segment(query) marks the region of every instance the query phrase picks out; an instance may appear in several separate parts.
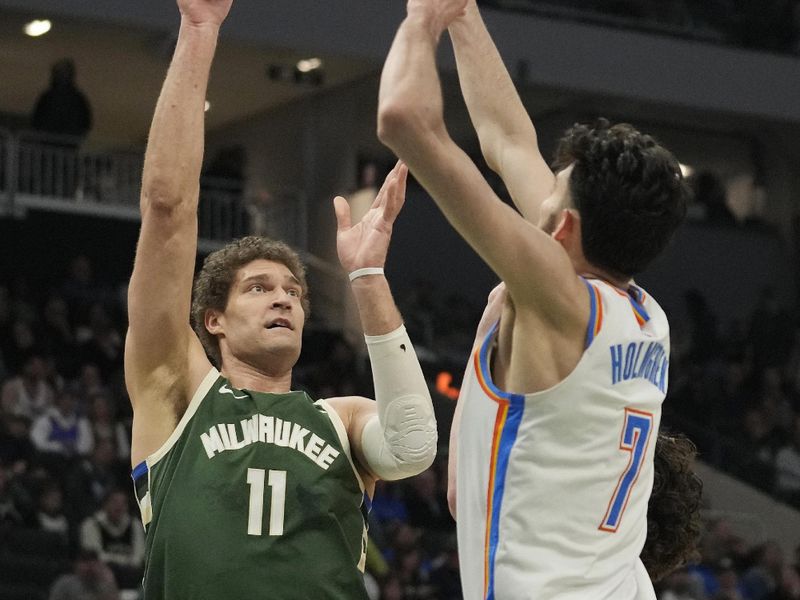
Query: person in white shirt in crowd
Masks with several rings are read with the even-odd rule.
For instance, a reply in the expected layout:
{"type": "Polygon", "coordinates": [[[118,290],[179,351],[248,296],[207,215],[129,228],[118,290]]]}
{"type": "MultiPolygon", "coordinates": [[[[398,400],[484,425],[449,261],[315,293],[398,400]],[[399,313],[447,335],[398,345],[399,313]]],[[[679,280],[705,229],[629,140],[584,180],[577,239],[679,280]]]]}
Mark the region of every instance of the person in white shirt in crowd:
{"type": "Polygon", "coordinates": [[[42,356],[38,354],[31,354],[24,363],[21,373],[5,382],[2,388],[1,402],[3,412],[24,417],[32,421],[48,410],[53,404],[54,392],[46,377],[46,364],[42,356]]]}
{"type": "Polygon", "coordinates": [[[49,600],[120,600],[118,588],[111,570],[99,560],[96,552],[90,551],[82,551],[76,559],[73,573],[64,574],[55,581],[50,589],[49,600]]]}
{"type": "Polygon", "coordinates": [[[64,544],[68,543],[69,531],[69,522],[64,512],[63,491],[57,483],[53,482],[46,485],[39,495],[38,508],[36,515],[36,520],[38,528],[43,531],[56,534],[59,536],[64,544]]]}
{"type": "Polygon", "coordinates": [[[82,550],[95,551],[103,562],[110,567],[120,587],[124,589],[137,588],[142,578],[145,549],[144,531],[139,521],[131,517],[127,491],[116,489],[108,494],[101,509],[83,521],[80,531],[80,545],[82,550]]]}
{"type": "Polygon", "coordinates": [[[69,458],[76,456],[86,456],[92,451],[94,444],[90,423],[86,418],[79,415],[77,411],[77,401],[75,395],[69,390],[63,390],[55,396],[55,405],[48,409],[34,421],[31,430],[31,440],[38,451],[48,454],[69,458]]]}
{"type": "Polygon", "coordinates": [[[777,495],[795,507],[800,508],[800,415],[794,418],[793,436],[790,443],[783,447],[777,452],[775,461],[776,491],[777,495]]]}

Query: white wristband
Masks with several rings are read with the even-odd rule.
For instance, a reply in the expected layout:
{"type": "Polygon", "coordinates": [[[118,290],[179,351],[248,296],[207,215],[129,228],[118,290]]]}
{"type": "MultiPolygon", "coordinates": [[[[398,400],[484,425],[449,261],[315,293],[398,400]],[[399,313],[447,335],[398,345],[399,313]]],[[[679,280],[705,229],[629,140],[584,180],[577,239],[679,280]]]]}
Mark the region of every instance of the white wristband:
{"type": "Polygon", "coordinates": [[[349,279],[351,282],[358,278],[369,275],[384,275],[384,269],[381,267],[367,267],[363,268],[357,269],[349,273],[349,279]]]}

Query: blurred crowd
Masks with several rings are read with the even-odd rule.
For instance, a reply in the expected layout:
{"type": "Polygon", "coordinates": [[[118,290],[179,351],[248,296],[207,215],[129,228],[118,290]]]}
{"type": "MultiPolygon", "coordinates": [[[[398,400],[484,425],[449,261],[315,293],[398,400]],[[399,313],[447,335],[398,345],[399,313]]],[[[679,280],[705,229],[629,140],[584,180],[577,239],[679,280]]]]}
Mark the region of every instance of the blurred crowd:
{"type": "Polygon", "coordinates": [[[698,3],[688,0],[479,0],[479,4],[505,9],[522,10],[590,21],[595,20],[607,25],[638,28],[760,50],[796,54],[800,53],[800,3],[796,0],[707,0],[698,3]]]}
{"type": "Polygon", "coordinates": [[[788,311],[779,305],[773,289],[765,288],[746,322],[721,323],[701,294],[691,289],[685,296],[688,319],[674,327],[669,396],[664,408],[664,419],[689,434],[697,444],[705,460],[795,507],[800,509],[800,331],[788,311]]]}
{"type": "MultiPolygon", "coordinates": [[[[22,278],[0,280],[0,597],[61,600],[134,598],[142,574],[145,538],[131,491],[129,458],[131,413],[123,382],[122,361],[126,320],[125,289],[95,273],[89,258],[76,256],[65,274],[55,273],[44,289],[35,290],[22,278]]],[[[790,315],[778,306],[770,290],[765,290],[747,323],[721,324],[698,292],[686,294],[688,321],[675,326],[670,395],[665,407],[665,422],[693,436],[705,459],[800,508],[800,335],[795,335],[790,315]]],[[[407,481],[378,484],[371,513],[367,580],[373,599],[446,600],[461,598],[454,524],[446,505],[446,445],[458,386],[481,308],[420,281],[398,298],[430,383],[440,428],[441,454],[431,469],[407,481]]],[[[729,521],[710,522],[700,562],[669,577],[660,587],[661,600],[800,600],[798,557],[783,557],[774,543],[739,538],[729,521]]],[[[306,389],[313,397],[372,393],[367,360],[340,335],[309,323],[303,355],[295,371],[295,388],[306,389]]]]}

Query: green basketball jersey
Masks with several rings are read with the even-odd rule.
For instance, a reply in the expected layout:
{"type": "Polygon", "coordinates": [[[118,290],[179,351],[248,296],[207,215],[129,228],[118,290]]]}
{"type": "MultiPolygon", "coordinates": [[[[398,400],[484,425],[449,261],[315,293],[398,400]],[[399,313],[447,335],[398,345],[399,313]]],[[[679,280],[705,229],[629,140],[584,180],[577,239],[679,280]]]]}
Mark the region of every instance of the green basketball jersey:
{"type": "Polygon", "coordinates": [[[303,600],[367,599],[363,578],[366,544],[366,498],[362,483],[351,460],[348,439],[340,418],[324,401],[313,402],[304,392],[269,394],[236,389],[214,369],[202,382],[175,430],[162,448],[133,470],[134,485],[146,530],[146,557],[143,583],[145,600],[247,600],[254,599],[303,600]]]}

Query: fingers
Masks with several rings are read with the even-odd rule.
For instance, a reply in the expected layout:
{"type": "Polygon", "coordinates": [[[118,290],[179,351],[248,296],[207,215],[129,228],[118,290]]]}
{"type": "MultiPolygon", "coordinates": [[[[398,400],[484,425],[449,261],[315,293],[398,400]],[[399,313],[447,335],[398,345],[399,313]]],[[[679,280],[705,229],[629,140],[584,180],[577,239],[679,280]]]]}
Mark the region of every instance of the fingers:
{"type": "Polygon", "coordinates": [[[345,198],[341,196],[336,196],[334,199],[334,208],[337,221],[337,231],[341,231],[349,229],[351,226],[351,213],[349,205],[345,198]]]}
{"type": "Polygon", "coordinates": [[[408,169],[406,165],[399,160],[393,173],[395,177],[390,189],[386,195],[386,203],[384,209],[384,218],[388,223],[393,223],[403,206],[405,198],[408,169]]]}
{"type": "Polygon", "coordinates": [[[398,161],[387,176],[372,205],[371,208],[377,208],[385,206],[387,196],[390,192],[396,181],[398,168],[402,161],[398,161]]]}

